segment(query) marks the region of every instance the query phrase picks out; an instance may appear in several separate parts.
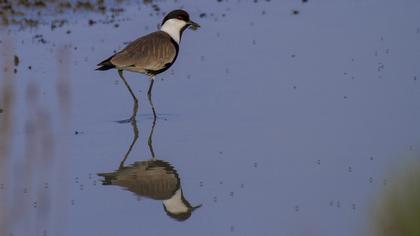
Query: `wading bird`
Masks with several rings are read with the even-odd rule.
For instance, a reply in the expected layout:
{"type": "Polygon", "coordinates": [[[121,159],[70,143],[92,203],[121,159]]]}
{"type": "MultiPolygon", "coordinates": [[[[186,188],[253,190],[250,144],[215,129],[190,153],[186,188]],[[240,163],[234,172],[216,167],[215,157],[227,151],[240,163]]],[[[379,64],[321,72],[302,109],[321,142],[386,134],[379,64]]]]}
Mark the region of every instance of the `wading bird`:
{"type": "Polygon", "coordinates": [[[151,98],[152,89],[154,81],[156,75],[165,71],[174,63],[177,57],[182,33],[189,27],[194,30],[201,26],[191,20],[188,13],[183,10],[174,10],[165,16],[162,22],[160,30],[141,37],[130,43],[123,49],[98,64],[99,68],[95,69],[102,71],[112,69],[117,69],[119,75],[133,98],[134,102],[133,115],[126,121],[134,121],[138,108],[138,100],[131,88],[122,74],[124,70],[146,74],[150,77],[150,83],[147,95],[153,112],[154,117],[156,117],[156,113],[151,98]]]}

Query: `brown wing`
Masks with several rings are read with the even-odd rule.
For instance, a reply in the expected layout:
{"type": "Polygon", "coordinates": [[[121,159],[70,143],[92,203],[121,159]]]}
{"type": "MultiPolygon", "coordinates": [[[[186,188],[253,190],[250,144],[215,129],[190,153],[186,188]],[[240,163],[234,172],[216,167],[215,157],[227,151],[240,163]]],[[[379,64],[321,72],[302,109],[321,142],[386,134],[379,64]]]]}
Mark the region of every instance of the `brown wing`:
{"type": "Polygon", "coordinates": [[[175,44],[172,41],[170,36],[166,33],[161,31],[158,31],[139,38],[132,42],[125,48],[121,51],[115,54],[110,60],[113,65],[120,69],[132,69],[140,72],[155,71],[161,70],[163,68],[168,64],[172,63],[176,57],[177,51],[175,44]]]}

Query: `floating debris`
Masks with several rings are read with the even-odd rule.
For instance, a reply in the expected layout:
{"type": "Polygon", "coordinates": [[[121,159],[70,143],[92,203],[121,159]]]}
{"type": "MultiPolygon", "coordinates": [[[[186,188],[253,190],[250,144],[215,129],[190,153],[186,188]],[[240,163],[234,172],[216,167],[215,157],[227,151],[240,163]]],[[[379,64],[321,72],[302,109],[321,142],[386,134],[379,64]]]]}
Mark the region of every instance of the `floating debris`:
{"type": "Polygon", "coordinates": [[[14,57],[14,65],[17,67],[19,65],[20,61],[19,57],[16,55],[14,57]]]}

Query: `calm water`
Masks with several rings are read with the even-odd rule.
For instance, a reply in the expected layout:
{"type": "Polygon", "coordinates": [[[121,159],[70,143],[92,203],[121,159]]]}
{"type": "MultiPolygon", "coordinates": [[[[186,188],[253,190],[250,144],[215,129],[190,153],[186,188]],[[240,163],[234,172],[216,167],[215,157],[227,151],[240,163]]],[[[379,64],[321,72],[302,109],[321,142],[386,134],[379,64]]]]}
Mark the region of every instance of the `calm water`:
{"type": "Polygon", "coordinates": [[[89,11],[66,12],[61,15],[47,15],[46,19],[67,19],[63,26],[52,29],[49,23],[30,28],[13,25],[3,28],[1,33],[2,97],[0,101],[1,144],[0,217],[2,235],[279,235],[371,235],[373,209],[381,194],[393,180],[389,173],[402,163],[419,159],[420,121],[420,2],[383,0],[295,1],[235,1],[159,1],[159,12],[149,4],[126,2],[116,6],[125,10],[112,20],[108,11],[105,15],[89,11]],[[158,115],[151,139],[155,158],[150,151],[148,141],[153,122],[151,109],[146,96],[148,81],[144,75],[126,72],[126,77],[141,101],[136,125],[117,123],[131,115],[132,99],[115,71],[97,72],[95,65],[131,40],[156,29],[164,13],[179,7],[186,8],[202,28],[184,33],[178,58],[173,67],[159,76],[154,86],[154,102],[158,115]],[[202,206],[182,217],[175,217],[167,212],[173,198],[182,199],[189,207],[202,206]],[[124,163],[120,166],[133,140],[137,128],[139,137],[124,163]]]}

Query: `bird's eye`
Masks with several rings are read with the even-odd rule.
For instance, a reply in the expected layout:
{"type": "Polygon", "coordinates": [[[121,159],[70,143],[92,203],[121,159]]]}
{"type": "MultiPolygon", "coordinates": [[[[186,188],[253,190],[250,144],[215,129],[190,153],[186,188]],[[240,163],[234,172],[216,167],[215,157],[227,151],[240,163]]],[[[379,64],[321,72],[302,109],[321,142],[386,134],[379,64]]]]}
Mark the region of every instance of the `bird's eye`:
{"type": "Polygon", "coordinates": [[[177,19],[182,20],[183,20],[182,16],[177,16],[177,19]]]}

